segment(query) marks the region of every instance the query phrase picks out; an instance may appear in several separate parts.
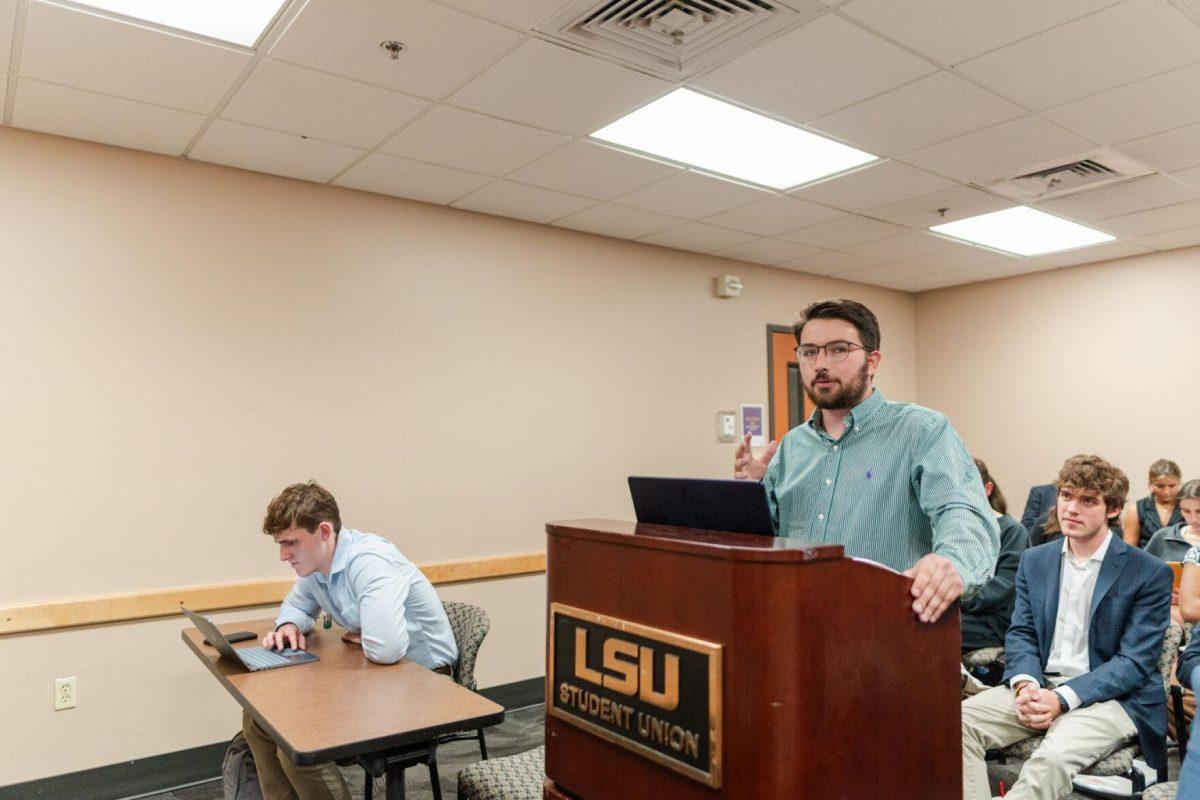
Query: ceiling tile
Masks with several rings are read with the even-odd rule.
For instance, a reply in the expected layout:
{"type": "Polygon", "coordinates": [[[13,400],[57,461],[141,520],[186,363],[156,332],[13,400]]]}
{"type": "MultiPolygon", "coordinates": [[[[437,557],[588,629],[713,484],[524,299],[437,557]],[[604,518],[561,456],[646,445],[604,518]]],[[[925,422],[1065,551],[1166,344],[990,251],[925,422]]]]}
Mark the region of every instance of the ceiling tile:
{"type": "Polygon", "coordinates": [[[787,233],[781,234],[779,238],[825,249],[832,250],[904,234],[911,231],[903,227],[889,223],[856,215],[847,215],[833,220],[806,227],[787,233]]]}
{"type": "Polygon", "coordinates": [[[445,96],[521,40],[519,33],[444,6],[424,0],[310,0],[270,51],[272,57],[399,91],[435,99],[445,96]],[[407,47],[394,62],[378,43],[389,38],[401,41],[407,47]]]}
{"type": "Polygon", "coordinates": [[[689,222],[677,227],[642,237],[637,240],[644,243],[703,253],[708,253],[752,240],[753,236],[740,232],[701,223],[689,222]]]}
{"type": "Polygon", "coordinates": [[[1200,165],[1189,169],[1171,173],[1171,177],[1187,185],[1196,190],[1200,191],[1200,165]]]}
{"type": "Polygon", "coordinates": [[[1200,47],[1200,28],[1165,0],[1131,0],[976,58],[961,65],[961,71],[1006,96],[1035,109],[1044,109],[1096,93],[1193,62],[1200,47]]]}
{"type": "Polygon", "coordinates": [[[806,256],[777,264],[779,266],[816,275],[833,275],[837,273],[864,267],[872,263],[871,259],[863,257],[835,251],[822,251],[806,256]]]}
{"type": "Polygon", "coordinates": [[[369,156],[339,177],[334,183],[343,186],[436,204],[447,204],[491,182],[492,177],[377,153],[369,156]]]}
{"type": "Polygon", "coordinates": [[[798,122],[806,122],[933,72],[937,67],[833,14],[817,18],[788,33],[770,40],[691,82],[695,86],[745,105],[798,122]]]}
{"type": "Polygon", "coordinates": [[[263,59],[221,112],[223,118],[361,148],[372,148],[430,104],[425,100],[270,59],[263,59]]]}
{"type": "Polygon", "coordinates": [[[841,12],[860,21],[874,29],[947,65],[951,65],[1069,21],[1103,7],[1112,5],[1118,0],[1057,0],[1049,4],[1042,0],[990,0],[986,2],[963,2],[959,0],[921,0],[917,2],[897,2],[893,0],[856,0],[840,7],[841,12]]]}
{"type": "Polygon", "coordinates": [[[1066,159],[1096,148],[1092,142],[1036,116],[1028,116],[966,134],[904,155],[906,161],[962,181],[984,184],[1028,173],[1032,168],[1053,161],[1066,159]]]}
{"type": "Polygon", "coordinates": [[[906,152],[1023,115],[1021,108],[948,72],[938,73],[811,122],[812,127],[836,136],[876,154],[894,155],[906,152]]]}
{"type": "Polygon", "coordinates": [[[899,236],[850,246],[843,248],[845,252],[864,256],[880,262],[891,262],[903,260],[910,260],[918,256],[928,255],[955,248],[960,246],[944,238],[921,231],[915,231],[899,236]]]}
{"type": "Polygon", "coordinates": [[[1062,198],[1039,203],[1037,207],[1052,213],[1083,220],[1093,220],[1200,199],[1200,195],[1181,184],[1161,175],[1152,175],[1076,194],[1062,198]]]}
{"type": "Polygon", "coordinates": [[[485,174],[503,175],[569,142],[569,137],[439,104],[406,127],[381,148],[382,152],[485,174]]]}
{"type": "Polygon", "coordinates": [[[1010,260],[1015,257],[981,247],[972,246],[955,242],[953,248],[904,260],[904,262],[928,272],[942,272],[965,269],[970,267],[1010,260]]]}
{"type": "Polygon", "coordinates": [[[808,246],[776,239],[762,238],[747,243],[716,251],[714,255],[746,261],[771,265],[801,257],[819,251],[808,246]]]}
{"type": "Polygon", "coordinates": [[[954,186],[954,182],[897,161],[885,160],[858,170],[792,191],[791,195],[849,211],[859,211],[954,186]]]}
{"type": "Polygon", "coordinates": [[[1200,122],[1120,144],[1117,149],[1162,172],[1173,172],[1200,165],[1200,122]]]}
{"type": "Polygon", "coordinates": [[[586,141],[576,141],[535,161],[507,176],[511,180],[601,200],[608,200],[682,171],[680,167],[630,154],[586,141]]]}
{"type": "Polygon", "coordinates": [[[554,225],[602,235],[625,239],[634,239],[678,225],[684,221],[673,217],[609,203],[593,207],[556,221],[554,225]]]}
{"type": "Polygon", "coordinates": [[[837,278],[853,281],[878,285],[886,281],[895,281],[917,277],[928,274],[922,270],[902,262],[875,264],[853,270],[837,273],[837,278]]]}
{"type": "Polygon", "coordinates": [[[956,271],[950,274],[964,277],[971,281],[977,281],[990,280],[1050,270],[1053,266],[1041,263],[1034,259],[1022,258],[1015,258],[1008,261],[979,266],[960,271],[956,271]]]}
{"type": "Polygon", "coordinates": [[[524,30],[534,29],[541,23],[551,18],[564,6],[565,0],[440,0],[441,3],[513,28],[524,30]]]}
{"type": "Polygon", "coordinates": [[[706,218],[706,222],[767,237],[843,216],[842,212],[813,203],[786,196],[776,195],[706,218]]]}
{"type": "Polygon", "coordinates": [[[1039,257],[1035,260],[1041,263],[1056,268],[1098,262],[1137,255],[1151,252],[1151,248],[1134,242],[1124,241],[1116,241],[1098,245],[1039,257]]]}
{"type": "MultiPolygon", "coordinates": [[[[202,115],[20,78],[13,111],[12,126],[96,142],[175,156],[179,156],[207,119],[202,115]]],[[[0,106],[3,102],[3,87],[0,87],[0,106]]]]}
{"type": "Polygon", "coordinates": [[[1090,138],[1109,144],[1140,138],[1200,121],[1200,63],[1198,63],[1047,110],[1045,116],[1090,138]]]}
{"type": "Polygon", "coordinates": [[[1106,218],[1099,221],[1096,226],[1120,236],[1135,237],[1193,226],[1200,217],[1200,200],[1106,218]]]}
{"type": "Polygon", "coordinates": [[[192,159],[317,182],[327,181],[361,155],[362,151],[340,145],[218,119],[213,122],[190,153],[192,159]]]}
{"type": "Polygon", "coordinates": [[[16,16],[17,0],[0,0],[0,71],[7,72],[10,58],[12,40],[16,16]]]}
{"type": "Polygon", "coordinates": [[[210,113],[251,60],[250,53],[204,42],[34,0],[28,7],[20,64],[22,76],[77,88],[205,114],[210,113]]]}
{"type": "Polygon", "coordinates": [[[1013,201],[965,186],[955,187],[868,210],[871,216],[914,228],[925,229],[936,225],[1018,205],[1013,201]]]}
{"type": "Polygon", "coordinates": [[[594,201],[561,193],[501,180],[493,183],[453,203],[454,207],[540,223],[547,223],[594,205],[594,201]]]}
{"type": "Polygon", "coordinates": [[[913,293],[949,287],[967,283],[971,280],[962,274],[941,273],[937,274],[922,275],[895,281],[884,281],[880,283],[884,287],[913,293]]]}
{"type": "Polygon", "coordinates": [[[1200,245],[1200,226],[1190,227],[1143,236],[1138,238],[1138,242],[1158,250],[1165,250],[1200,245]]]}
{"type": "Polygon", "coordinates": [[[767,195],[765,191],[691,171],[687,171],[637,190],[620,198],[619,203],[686,219],[698,219],[711,216],[716,213],[760,199],[767,195]]]}
{"type": "Polygon", "coordinates": [[[667,92],[672,84],[536,39],[529,39],[454,94],[450,100],[453,104],[499,117],[573,135],[590,134],[611,120],[667,92]]]}

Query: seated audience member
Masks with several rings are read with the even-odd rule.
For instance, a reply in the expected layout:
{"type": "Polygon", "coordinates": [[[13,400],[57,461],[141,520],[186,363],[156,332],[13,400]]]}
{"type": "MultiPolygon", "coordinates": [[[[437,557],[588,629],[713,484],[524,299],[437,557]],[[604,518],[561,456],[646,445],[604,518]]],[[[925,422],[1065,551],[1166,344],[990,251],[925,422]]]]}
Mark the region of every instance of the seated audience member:
{"type": "MultiPolygon", "coordinates": [[[[1184,619],[1190,622],[1200,621],[1200,547],[1193,547],[1183,559],[1184,567],[1179,593],[1184,619]]],[[[1187,756],[1182,765],[1177,797],[1181,800],[1200,797],[1200,726],[1193,715],[1187,756]]],[[[1187,648],[1181,655],[1177,669],[1177,676],[1181,684],[1195,692],[1200,689],[1200,638],[1194,632],[1187,648]]]]}
{"type": "Polygon", "coordinates": [[[1165,768],[1165,695],[1157,666],[1169,617],[1173,573],[1165,563],[1126,544],[1109,526],[1124,506],[1129,484],[1121,470],[1097,456],[1078,456],[1066,461],[1055,483],[1059,493],[1047,529],[1062,532],[1065,540],[1027,549],[1021,558],[1016,580],[1016,604],[1006,640],[1005,684],[972,696],[961,705],[964,800],[991,799],[984,754],[988,748],[1001,748],[1042,731],[1046,735],[1007,796],[1012,800],[1031,798],[1056,800],[1070,793],[1075,774],[1130,740],[1138,740],[1144,760],[1154,769],[1165,768]]]}
{"type": "Polygon", "coordinates": [[[1005,634],[1009,626],[1015,599],[1015,577],[1021,555],[1028,546],[1028,535],[1022,524],[1006,513],[1007,505],[1003,493],[990,475],[987,465],[976,457],[974,462],[980,473],[988,500],[994,511],[1000,528],[1000,552],[993,577],[986,582],[978,593],[961,603],[962,648],[964,652],[990,647],[1003,647],[1005,634]]]}
{"type": "Polygon", "coordinates": [[[1057,492],[1053,484],[1035,485],[1030,490],[1020,522],[1030,536],[1030,546],[1041,544],[1041,525],[1044,525],[1045,519],[1056,500],[1057,492]],[[1037,525],[1038,540],[1033,540],[1033,533],[1037,525]]]}
{"type": "MultiPolygon", "coordinates": [[[[263,532],[272,536],[280,549],[280,559],[292,565],[299,577],[280,607],[275,630],[264,637],[263,647],[305,649],[305,638],[321,611],[347,631],[342,640],[361,648],[367,660],[388,665],[404,657],[447,675],[459,654],[443,605],[429,580],[388,539],[342,527],[338,506],[332,494],[314,482],[291,485],[270,502],[263,524],[263,532]]],[[[243,714],[243,733],[252,751],[264,800],[349,800],[351,795],[334,761],[303,767],[293,763],[247,713],[243,714]]]]}
{"type": "Polygon", "coordinates": [[[1183,523],[1176,498],[1181,484],[1181,469],[1175,462],[1164,459],[1154,461],[1149,470],[1149,480],[1150,494],[1137,502],[1123,520],[1124,542],[1137,547],[1145,547],[1154,533],[1164,527],[1183,523]]]}
{"type": "Polygon", "coordinates": [[[1154,533],[1145,548],[1146,552],[1156,556],[1167,562],[1181,562],[1191,548],[1200,544],[1200,480],[1193,480],[1184,484],[1180,489],[1176,498],[1178,510],[1182,522],[1163,527],[1154,533]]]}

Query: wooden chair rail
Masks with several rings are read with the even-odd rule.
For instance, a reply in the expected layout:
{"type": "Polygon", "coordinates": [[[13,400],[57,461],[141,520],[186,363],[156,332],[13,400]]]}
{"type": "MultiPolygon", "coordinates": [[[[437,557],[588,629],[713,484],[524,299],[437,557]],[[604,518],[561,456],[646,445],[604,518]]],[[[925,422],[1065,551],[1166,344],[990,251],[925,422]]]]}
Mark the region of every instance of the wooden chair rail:
{"type": "MultiPolygon", "coordinates": [[[[178,614],[181,604],[195,611],[225,610],[279,603],[294,583],[292,578],[203,585],[88,597],[0,607],[0,636],[165,617],[178,614]]],[[[546,553],[536,552],[427,563],[419,566],[433,584],[440,585],[540,573],[546,570],[546,553]]]]}

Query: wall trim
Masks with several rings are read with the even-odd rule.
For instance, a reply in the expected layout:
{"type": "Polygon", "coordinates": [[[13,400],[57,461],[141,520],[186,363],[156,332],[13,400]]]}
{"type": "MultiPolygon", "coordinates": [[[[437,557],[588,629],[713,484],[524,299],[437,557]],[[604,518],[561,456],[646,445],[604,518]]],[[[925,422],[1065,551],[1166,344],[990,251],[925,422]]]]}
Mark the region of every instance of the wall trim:
{"type": "MultiPolygon", "coordinates": [[[[211,611],[279,604],[294,583],[294,579],[286,578],[203,585],[97,596],[0,607],[0,637],[4,636],[100,624],[107,624],[175,616],[182,604],[194,611],[211,611]]],[[[545,552],[535,552],[436,562],[418,565],[433,584],[440,585],[540,573],[546,570],[545,552]]]]}
{"type": "MultiPolygon", "coordinates": [[[[85,797],[91,800],[114,800],[163,791],[175,787],[220,778],[223,757],[229,742],[223,741],[212,744],[57,776],[0,787],[0,800],[58,800],[65,797],[85,797]]],[[[544,676],[481,689],[478,693],[512,710],[544,702],[544,676]]]]}

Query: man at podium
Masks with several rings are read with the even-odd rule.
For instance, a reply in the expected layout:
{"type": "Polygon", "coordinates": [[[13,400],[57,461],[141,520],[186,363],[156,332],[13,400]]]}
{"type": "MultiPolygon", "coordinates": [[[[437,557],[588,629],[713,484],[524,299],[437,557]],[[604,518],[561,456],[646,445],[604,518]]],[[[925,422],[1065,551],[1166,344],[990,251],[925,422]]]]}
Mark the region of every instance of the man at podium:
{"type": "Polygon", "coordinates": [[[813,302],[793,325],[803,387],[817,407],[811,417],[754,458],[746,437],[735,451],[735,477],[763,481],[780,535],[843,545],[846,555],[874,560],[913,577],[913,609],[922,621],[933,622],[963,594],[975,591],[991,576],[999,551],[999,529],[970,454],[944,414],[917,405],[887,401],[871,382],[881,360],[879,320],[865,305],[845,298],[813,302]]]}

